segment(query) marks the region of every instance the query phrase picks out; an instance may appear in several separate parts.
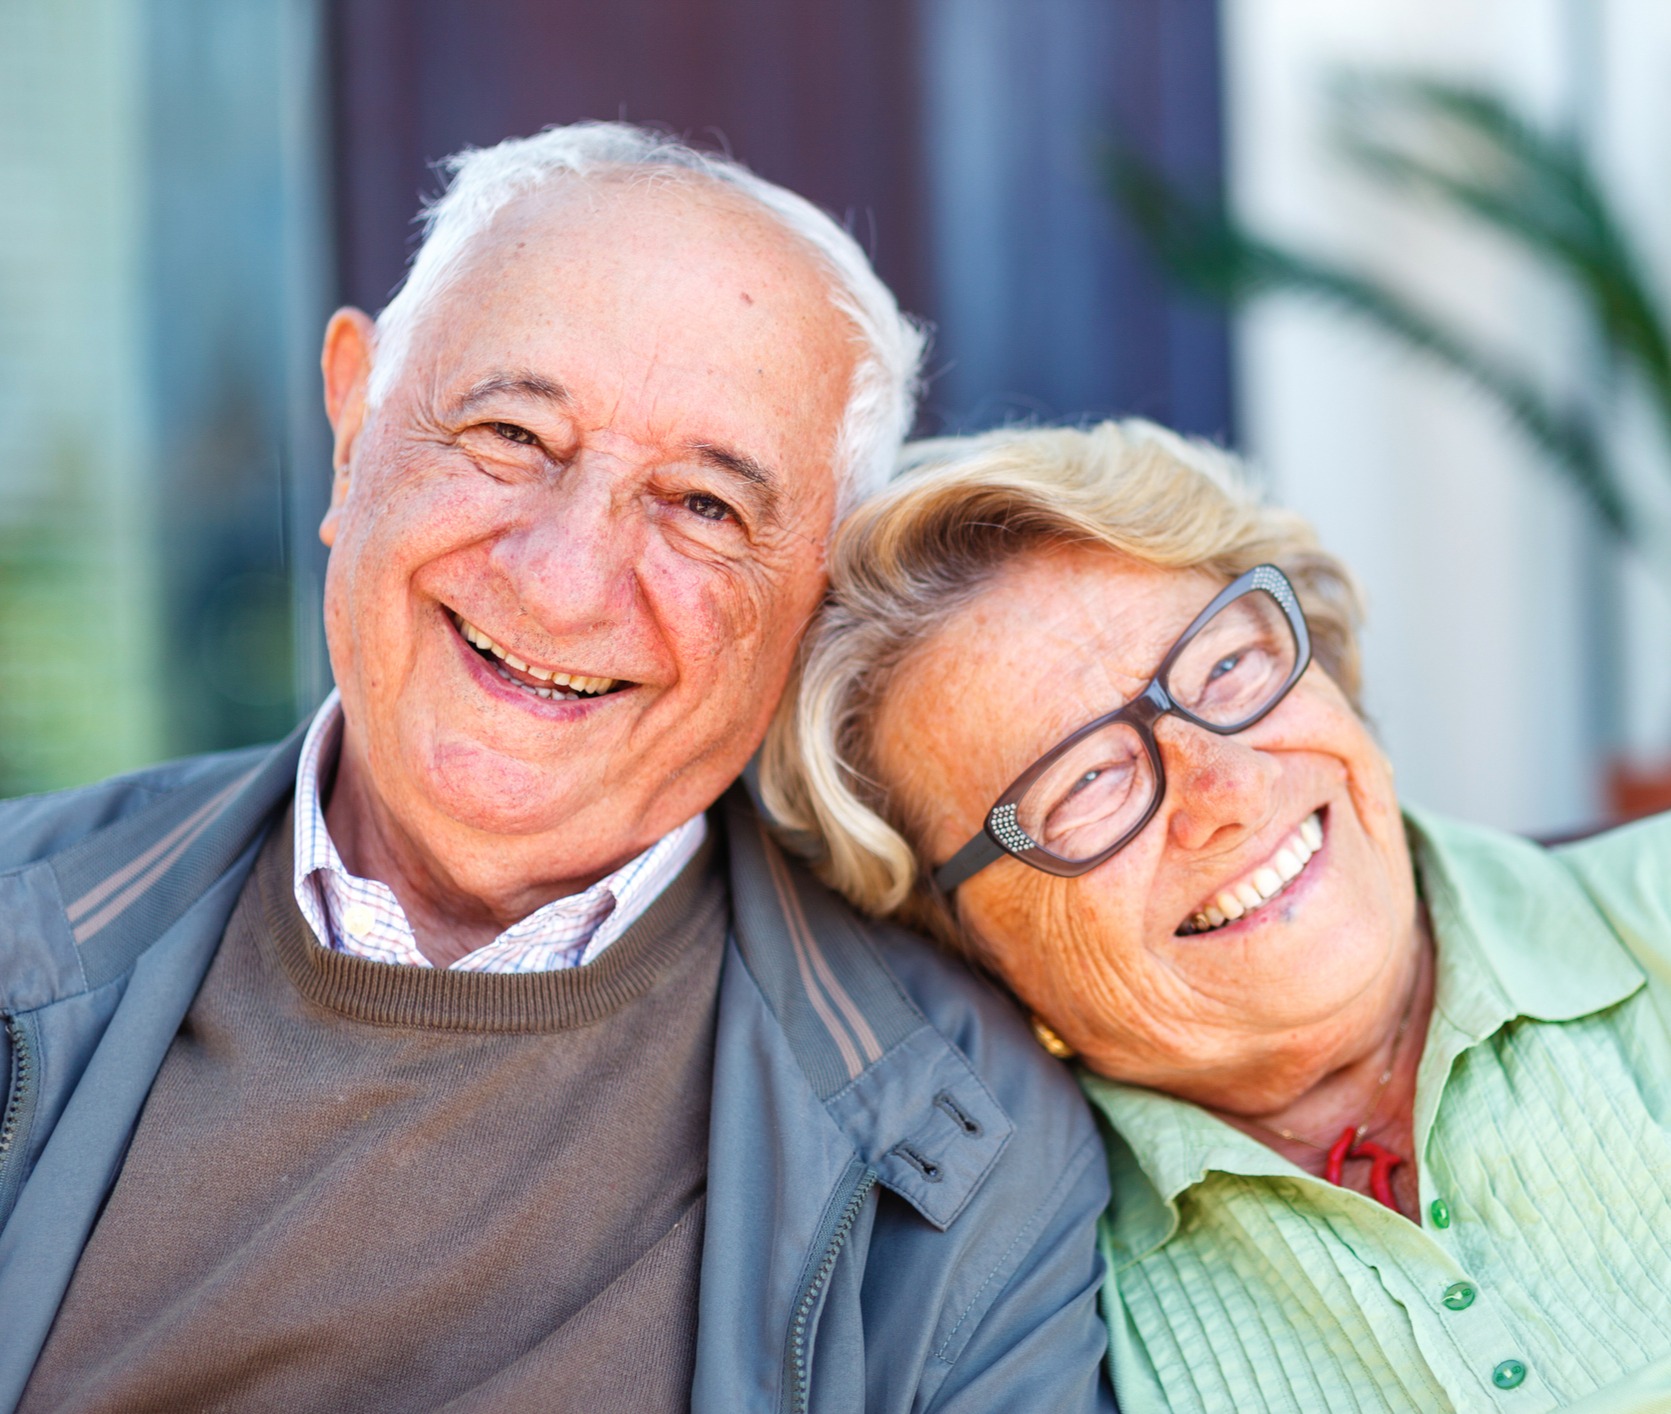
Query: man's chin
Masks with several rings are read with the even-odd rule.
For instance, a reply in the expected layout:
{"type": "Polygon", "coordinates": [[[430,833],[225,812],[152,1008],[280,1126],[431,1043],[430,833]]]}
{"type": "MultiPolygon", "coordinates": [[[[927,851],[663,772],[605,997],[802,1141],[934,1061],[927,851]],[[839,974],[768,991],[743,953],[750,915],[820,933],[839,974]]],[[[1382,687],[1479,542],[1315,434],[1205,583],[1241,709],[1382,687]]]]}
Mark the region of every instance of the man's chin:
{"type": "Polygon", "coordinates": [[[538,800],[526,802],[519,806],[507,806],[504,802],[471,796],[439,795],[433,802],[440,812],[459,826],[480,834],[522,838],[545,836],[562,836],[571,832],[582,833],[588,829],[584,807],[571,802],[538,800]]]}
{"type": "Polygon", "coordinates": [[[542,763],[538,765],[477,748],[448,747],[436,752],[413,785],[430,808],[461,826],[488,834],[523,836],[562,833],[571,828],[586,828],[586,817],[598,817],[601,791],[587,788],[588,772],[578,763],[542,763]]]}

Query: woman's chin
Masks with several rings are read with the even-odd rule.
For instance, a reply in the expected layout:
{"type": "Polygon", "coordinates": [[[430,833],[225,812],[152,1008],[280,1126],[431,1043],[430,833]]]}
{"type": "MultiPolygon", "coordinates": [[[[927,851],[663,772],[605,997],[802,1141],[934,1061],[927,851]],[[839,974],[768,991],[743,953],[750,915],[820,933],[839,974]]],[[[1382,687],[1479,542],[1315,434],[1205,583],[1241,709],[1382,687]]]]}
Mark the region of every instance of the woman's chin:
{"type": "Polygon", "coordinates": [[[1172,964],[1209,1010],[1243,1029],[1256,1046],[1262,1038],[1302,1028],[1317,1028],[1350,1013],[1373,994],[1395,948],[1397,941],[1373,921],[1340,919],[1321,907],[1276,918],[1213,945],[1211,934],[1171,939],[1172,964]]]}

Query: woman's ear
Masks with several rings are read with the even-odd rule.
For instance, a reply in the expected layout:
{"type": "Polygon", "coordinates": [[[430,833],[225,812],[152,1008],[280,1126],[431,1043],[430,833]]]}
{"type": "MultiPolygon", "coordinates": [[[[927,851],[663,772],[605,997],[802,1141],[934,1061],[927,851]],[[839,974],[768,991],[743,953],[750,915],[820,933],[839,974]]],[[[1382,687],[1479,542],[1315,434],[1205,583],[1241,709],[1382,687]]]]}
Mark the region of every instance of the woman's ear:
{"type": "Polygon", "coordinates": [[[327,324],[321,358],[326,409],[333,431],[333,481],[330,505],[320,526],[320,538],[327,547],[333,545],[348,492],[354,449],[366,417],[366,394],[375,348],[375,325],[369,316],[357,308],[345,307],[335,312],[327,324]]]}

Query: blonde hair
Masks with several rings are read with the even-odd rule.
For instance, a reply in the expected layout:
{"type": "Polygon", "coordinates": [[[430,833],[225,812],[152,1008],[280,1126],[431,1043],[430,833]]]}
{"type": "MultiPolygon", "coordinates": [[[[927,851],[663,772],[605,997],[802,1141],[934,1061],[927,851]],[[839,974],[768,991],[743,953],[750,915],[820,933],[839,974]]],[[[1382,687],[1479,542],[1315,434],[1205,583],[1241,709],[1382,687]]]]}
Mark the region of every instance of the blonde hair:
{"type": "Polygon", "coordinates": [[[1141,420],[1077,428],[1024,428],[922,442],[908,446],[900,475],[888,488],[852,512],[831,543],[829,595],[807,634],[792,680],[767,737],[759,767],[762,797],[788,845],[811,860],[823,879],[869,915],[893,916],[960,949],[967,946],[946,899],[929,886],[919,859],[926,828],[902,793],[878,778],[872,730],[896,673],[956,610],[976,597],[1002,567],[1031,550],[1068,543],[1102,545],[1151,566],[1213,573],[1226,582],[1260,562],[1276,564],[1292,581],[1307,616],[1315,659],[1358,708],[1360,606],[1355,584],[1344,566],[1320,549],[1312,528],[1297,514],[1263,504],[1232,454],[1141,420]]]}

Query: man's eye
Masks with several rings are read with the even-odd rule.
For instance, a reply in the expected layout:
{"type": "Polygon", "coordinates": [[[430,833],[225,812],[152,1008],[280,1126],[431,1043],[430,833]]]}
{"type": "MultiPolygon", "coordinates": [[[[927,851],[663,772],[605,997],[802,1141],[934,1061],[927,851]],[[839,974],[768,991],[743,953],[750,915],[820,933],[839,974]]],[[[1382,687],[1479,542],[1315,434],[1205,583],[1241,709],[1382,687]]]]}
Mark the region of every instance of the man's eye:
{"type": "Polygon", "coordinates": [[[494,422],[489,425],[493,431],[503,439],[522,445],[538,445],[538,438],[529,430],[518,425],[505,422],[494,422]]]}
{"type": "Polygon", "coordinates": [[[716,497],[706,493],[689,493],[683,499],[684,506],[702,519],[718,522],[735,517],[731,507],[716,497]]]}

